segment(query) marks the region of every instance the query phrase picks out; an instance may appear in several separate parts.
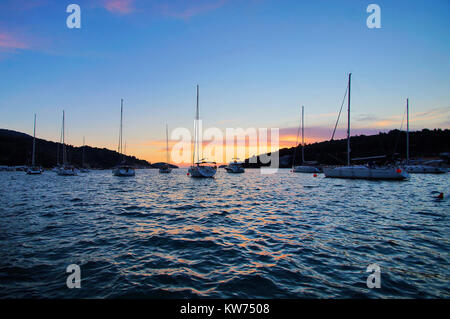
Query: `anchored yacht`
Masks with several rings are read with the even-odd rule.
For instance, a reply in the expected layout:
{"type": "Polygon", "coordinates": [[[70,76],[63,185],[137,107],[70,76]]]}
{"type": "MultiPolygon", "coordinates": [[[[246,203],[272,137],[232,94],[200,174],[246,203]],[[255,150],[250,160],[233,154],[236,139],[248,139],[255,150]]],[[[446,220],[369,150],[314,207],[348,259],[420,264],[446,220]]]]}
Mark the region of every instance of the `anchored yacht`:
{"type": "Polygon", "coordinates": [[[57,173],[58,175],[63,176],[73,176],[77,175],[77,171],[75,167],[67,163],[67,158],[65,140],[65,112],[63,109],[62,135],[62,143],[63,151],[62,149],[63,155],[63,164],[58,168],[57,173]]]}
{"type": "Polygon", "coordinates": [[[31,166],[27,168],[27,174],[30,175],[38,175],[42,173],[42,171],[41,167],[35,165],[35,153],[36,137],[35,139],[36,133],[36,113],[34,116],[34,130],[33,139],[32,158],[32,164],[31,166]]]}
{"type": "Polygon", "coordinates": [[[118,151],[122,156],[122,160],[121,164],[120,164],[114,168],[112,172],[114,176],[124,177],[135,176],[135,172],[134,168],[129,165],[126,164],[125,157],[122,151],[123,137],[122,133],[123,127],[123,99],[121,99],[121,110],[120,127],[119,140],[118,151]]]}
{"type": "Polygon", "coordinates": [[[239,159],[237,158],[233,158],[231,162],[225,168],[228,173],[244,173],[245,171],[244,167],[242,166],[243,164],[242,162],[238,162],[239,159]]]}
{"type": "Polygon", "coordinates": [[[215,162],[208,162],[204,159],[199,160],[199,118],[199,87],[197,84],[197,101],[195,122],[194,129],[194,145],[193,158],[193,162],[192,166],[188,170],[188,176],[195,178],[212,178],[216,173],[217,167],[215,162]],[[194,159],[197,157],[197,160],[194,159]]]}
{"type": "Polygon", "coordinates": [[[350,72],[348,83],[348,118],[347,141],[347,166],[339,167],[333,167],[323,168],[324,177],[333,178],[358,179],[394,180],[404,180],[409,178],[409,175],[406,170],[400,167],[396,166],[371,167],[367,166],[350,166],[350,109],[351,77],[352,74],[350,72]]]}
{"type": "Polygon", "coordinates": [[[406,108],[408,109],[406,110],[407,116],[407,133],[406,138],[407,136],[406,143],[406,164],[405,168],[409,173],[420,174],[443,174],[447,171],[443,168],[433,166],[424,164],[417,164],[413,165],[409,164],[409,152],[410,154],[409,145],[409,99],[407,99],[406,108]]]}
{"type": "Polygon", "coordinates": [[[86,169],[85,160],[85,147],[86,149],[85,143],[85,139],[83,136],[83,140],[82,155],[82,165],[79,171],[81,173],[89,173],[89,169],[87,167],[86,169]]]}
{"type": "MultiPolygon", "coordinates": [[[[303,165],[306,163],[304,155],[304,144],[305,146],[304,139],[304,106],[302,106],[302,117],[301,121],[302,141],[302,165],[296,166],[295,165],[296,153],[297,147],[294,149],[293,163],[292,172],[297,173],[320,173],[319,169],[313,166],[307,165],[303,165]]],[[[296,145],[297,146],[298,145],[298,138],[299,132],[298,130],[296,145]]],[[[299,129],[300,131],[300,126],[299,129]]]]}

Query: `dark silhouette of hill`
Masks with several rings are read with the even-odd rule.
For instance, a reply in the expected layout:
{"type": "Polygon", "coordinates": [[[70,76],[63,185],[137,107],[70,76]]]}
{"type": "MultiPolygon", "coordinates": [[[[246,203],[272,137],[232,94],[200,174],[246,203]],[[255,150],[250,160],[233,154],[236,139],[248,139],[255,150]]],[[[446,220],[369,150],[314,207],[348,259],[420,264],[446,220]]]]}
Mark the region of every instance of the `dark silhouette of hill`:
{"type": "MultiPolygon", "coordinates": [[[[0,165],[6,165],[10,166],[21,165],[30,165],[32,156],[32,147],[33,137],[23,133],[5,129],[0,129],[0,165]]],[[[120,163],[122,159],[122,155],[115,151],[104,148],[98,148],[85,146],[85,163],[88,167],[100,169],[108,169],[112,168],[120,163]]],[[[58,146],[59,144],[60,162],[62,161],[62,144],[40,139],[36,139],[36,164],[46,168],[50,168],[56,166],[57,162],[57,156],[58,146]]],[[[81,167],[82,163],[82,151],[83,147],[75,147],[70,145],[66,145],[67,151],[67,159],[70,164],[81,167]]],[[[151,164],[147,161],[138,159],[133,156],[125,156],[127,164],[131,165],[137,168],[153,168],[151,164]]]]}
{"type": "MultiPolygon", "coordinates": [[[[354,162],[367,162],[367,160],[356,160],[360,158],[379,156],[385,156],[376,160],[376,162],[383,163],[387,163],[406,158],[406,132],[397,130],[393,130],[387,133],[381,133],[369,136],[363,135],[351,137],[351,157],[354,162]]],[[[434,129],[435,130],[423,129],[422,131],[410,132],[410,158],[429,157],[438,157],[440,153],[450,152],[450,130],[434,129]]],[[[339,165],[346,164],[347,153],[347,139],[327,141],[309,144],[305,146],[305,161],[315,161],[319,164],[332,165],[339,165]]],[[[292,167],[293,156],[295,148],[284,148],[279,150],[280,162],[280,167],[292,167]]],[[[245,160],[245,167],[257,167],[269,165],[269,164],[262,165],[259,156],[256,156],[257,164],[253,164],[249,163],[250,158],[245,160]]],[[[297,146],[296,161],[295,165],[301,165],[301,146],[297,146]]],[[[255,156],[251,159],[255,160],[255,156]]]]}

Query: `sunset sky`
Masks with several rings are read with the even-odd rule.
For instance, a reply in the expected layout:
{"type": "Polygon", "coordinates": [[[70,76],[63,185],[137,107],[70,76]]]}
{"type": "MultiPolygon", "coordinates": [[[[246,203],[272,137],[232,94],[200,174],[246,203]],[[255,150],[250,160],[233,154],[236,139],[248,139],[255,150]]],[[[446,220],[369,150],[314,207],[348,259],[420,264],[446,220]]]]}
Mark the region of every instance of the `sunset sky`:
{"type": "MultiPolygon", "coordinates": [[[[380,1],[340,0],[114,0],[1,0],[0,5],[0,127],[33,134],[33,114],[37,112],[38,138],[59,141],[62,111],[66,111],[67,143],[80,146],[85,135],[87,145],[117,149],[120,114],[120,98],[124,99],[124,140],[127,144],[127,153],[154,162],[165,160],[165,124],[171,129],[185,127],[192,131],[195,112],[196,84],[200,85],[200,112],[204,127],[231,128],[280,128],[281,147],[294,146],[301,113],[301,105],[305,106],[306,142],[330,139],[347,84],[348,73],[353,72],[352,93],[352,134],[372,134],[400,127],[405,110],[406,98],[410,97],[411,129],[434,128],[450,128],[450,0],[398,0],[380,1]],[[81,6],[81,29],[69,29],[66,25],[66,6],[74,2],[81,6]],[[366,27],[367,7],[371,2],[381,6],[381,29],[370,29],[366,27]]],[[[337,137],[345,136],[346,114],[342,115],[337,137]]]]}

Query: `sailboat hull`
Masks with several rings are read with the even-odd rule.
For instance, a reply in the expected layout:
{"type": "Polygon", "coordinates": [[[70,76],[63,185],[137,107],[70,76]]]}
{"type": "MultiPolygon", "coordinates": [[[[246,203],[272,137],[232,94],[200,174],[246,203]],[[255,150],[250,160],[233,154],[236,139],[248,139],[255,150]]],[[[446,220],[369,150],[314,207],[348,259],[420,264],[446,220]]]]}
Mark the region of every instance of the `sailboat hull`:
{"type": "Polygon", "coordinates": [[[135,176],[135,172],[133,168],[122,168],[118,167],[120,168],[115,168],[113,171],[113,175],[115,176],[126,177],[135,176]]]}
{"type": "Polygon", "coordinates": [[[216,174],[216,170],[214,167],[206,166],[191,166],[188,171],[190,176],[194,178],[212,178],[216,174]]]}
{"type": "Polygon", "coordinates": [[[225,170],[229,173],[237,174],[244,173],[245,173],[245,169],[241,165],[235,164],[231,164],[226,167],[225,166],[225,170]]]}
{"type": "Polygon", "coordinates": [[[31,167],[32,168],[28,168],[26,173],[29,175],[38,175],[42,173],[42,172],[41,168],[31,167]]]}
{"type": "Polygon", "coordinates": [[[347,166],[343,167],[329,168],[324,168],[323,171],[325,177],[332,178],[355,179],[378,180],[405,180],[409,178],[409,175],[405,169],[397,167],[383,167],[371,168],[364,166],[347,166]]]}
{"type": "Polygon", "coordinates": [[[318,168],[311,166],[296,166],[293,168],[293,172],[296,173],[318,173],[320,172],[318,168]]]}
{"type": "Polygon", "coordinates": [[[171,173],[172,169],[173,168],[160,168],[159,170],[159,174],[160,173],[166,174],[171,173]]]}
{"type": "Polygon", "coordinates": [[[66,168],[62,167],[58,169],[57,174],[60,176],[76,176],[77,174],[77,170],[73,168],[66,168]]]}

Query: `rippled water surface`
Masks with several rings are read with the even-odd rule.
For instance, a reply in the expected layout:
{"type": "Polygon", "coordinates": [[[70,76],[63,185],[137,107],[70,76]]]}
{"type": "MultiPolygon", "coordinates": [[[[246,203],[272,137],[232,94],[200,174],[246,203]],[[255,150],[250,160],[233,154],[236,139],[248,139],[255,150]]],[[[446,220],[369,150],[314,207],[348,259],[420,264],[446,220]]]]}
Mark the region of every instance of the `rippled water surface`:
{"type": "Polygon", "coordinates": [[[219,171],[215,179],[197,180],[187,177],[184,168],[169,174],[159,174],[157,170],[139,170],[134,178],[113,177],[110,171],[94,171],[84,176],[62,177],[48,171],[41,176],[29,176],[22,172],[0,172],[0,297],[90,298],[117,297],[183,298],[188,297],[238,297],[309,298],[450,297],[449,240],[449,225],[450,201],[436,199],[437,192],[449,192],[449,175],[413,175],[409,182],[380,182],[337,180],[280,170],[276,175],[261,175],[259,170],[247,170],[246,174],[232,175],[219,171]],[[81,268],[81,289],[68,289],[66,285],[66,266],[77,263],[81,268]],[[366,267],[374,262],[381,266],[381,289],[368,289],[366,267]]]}

